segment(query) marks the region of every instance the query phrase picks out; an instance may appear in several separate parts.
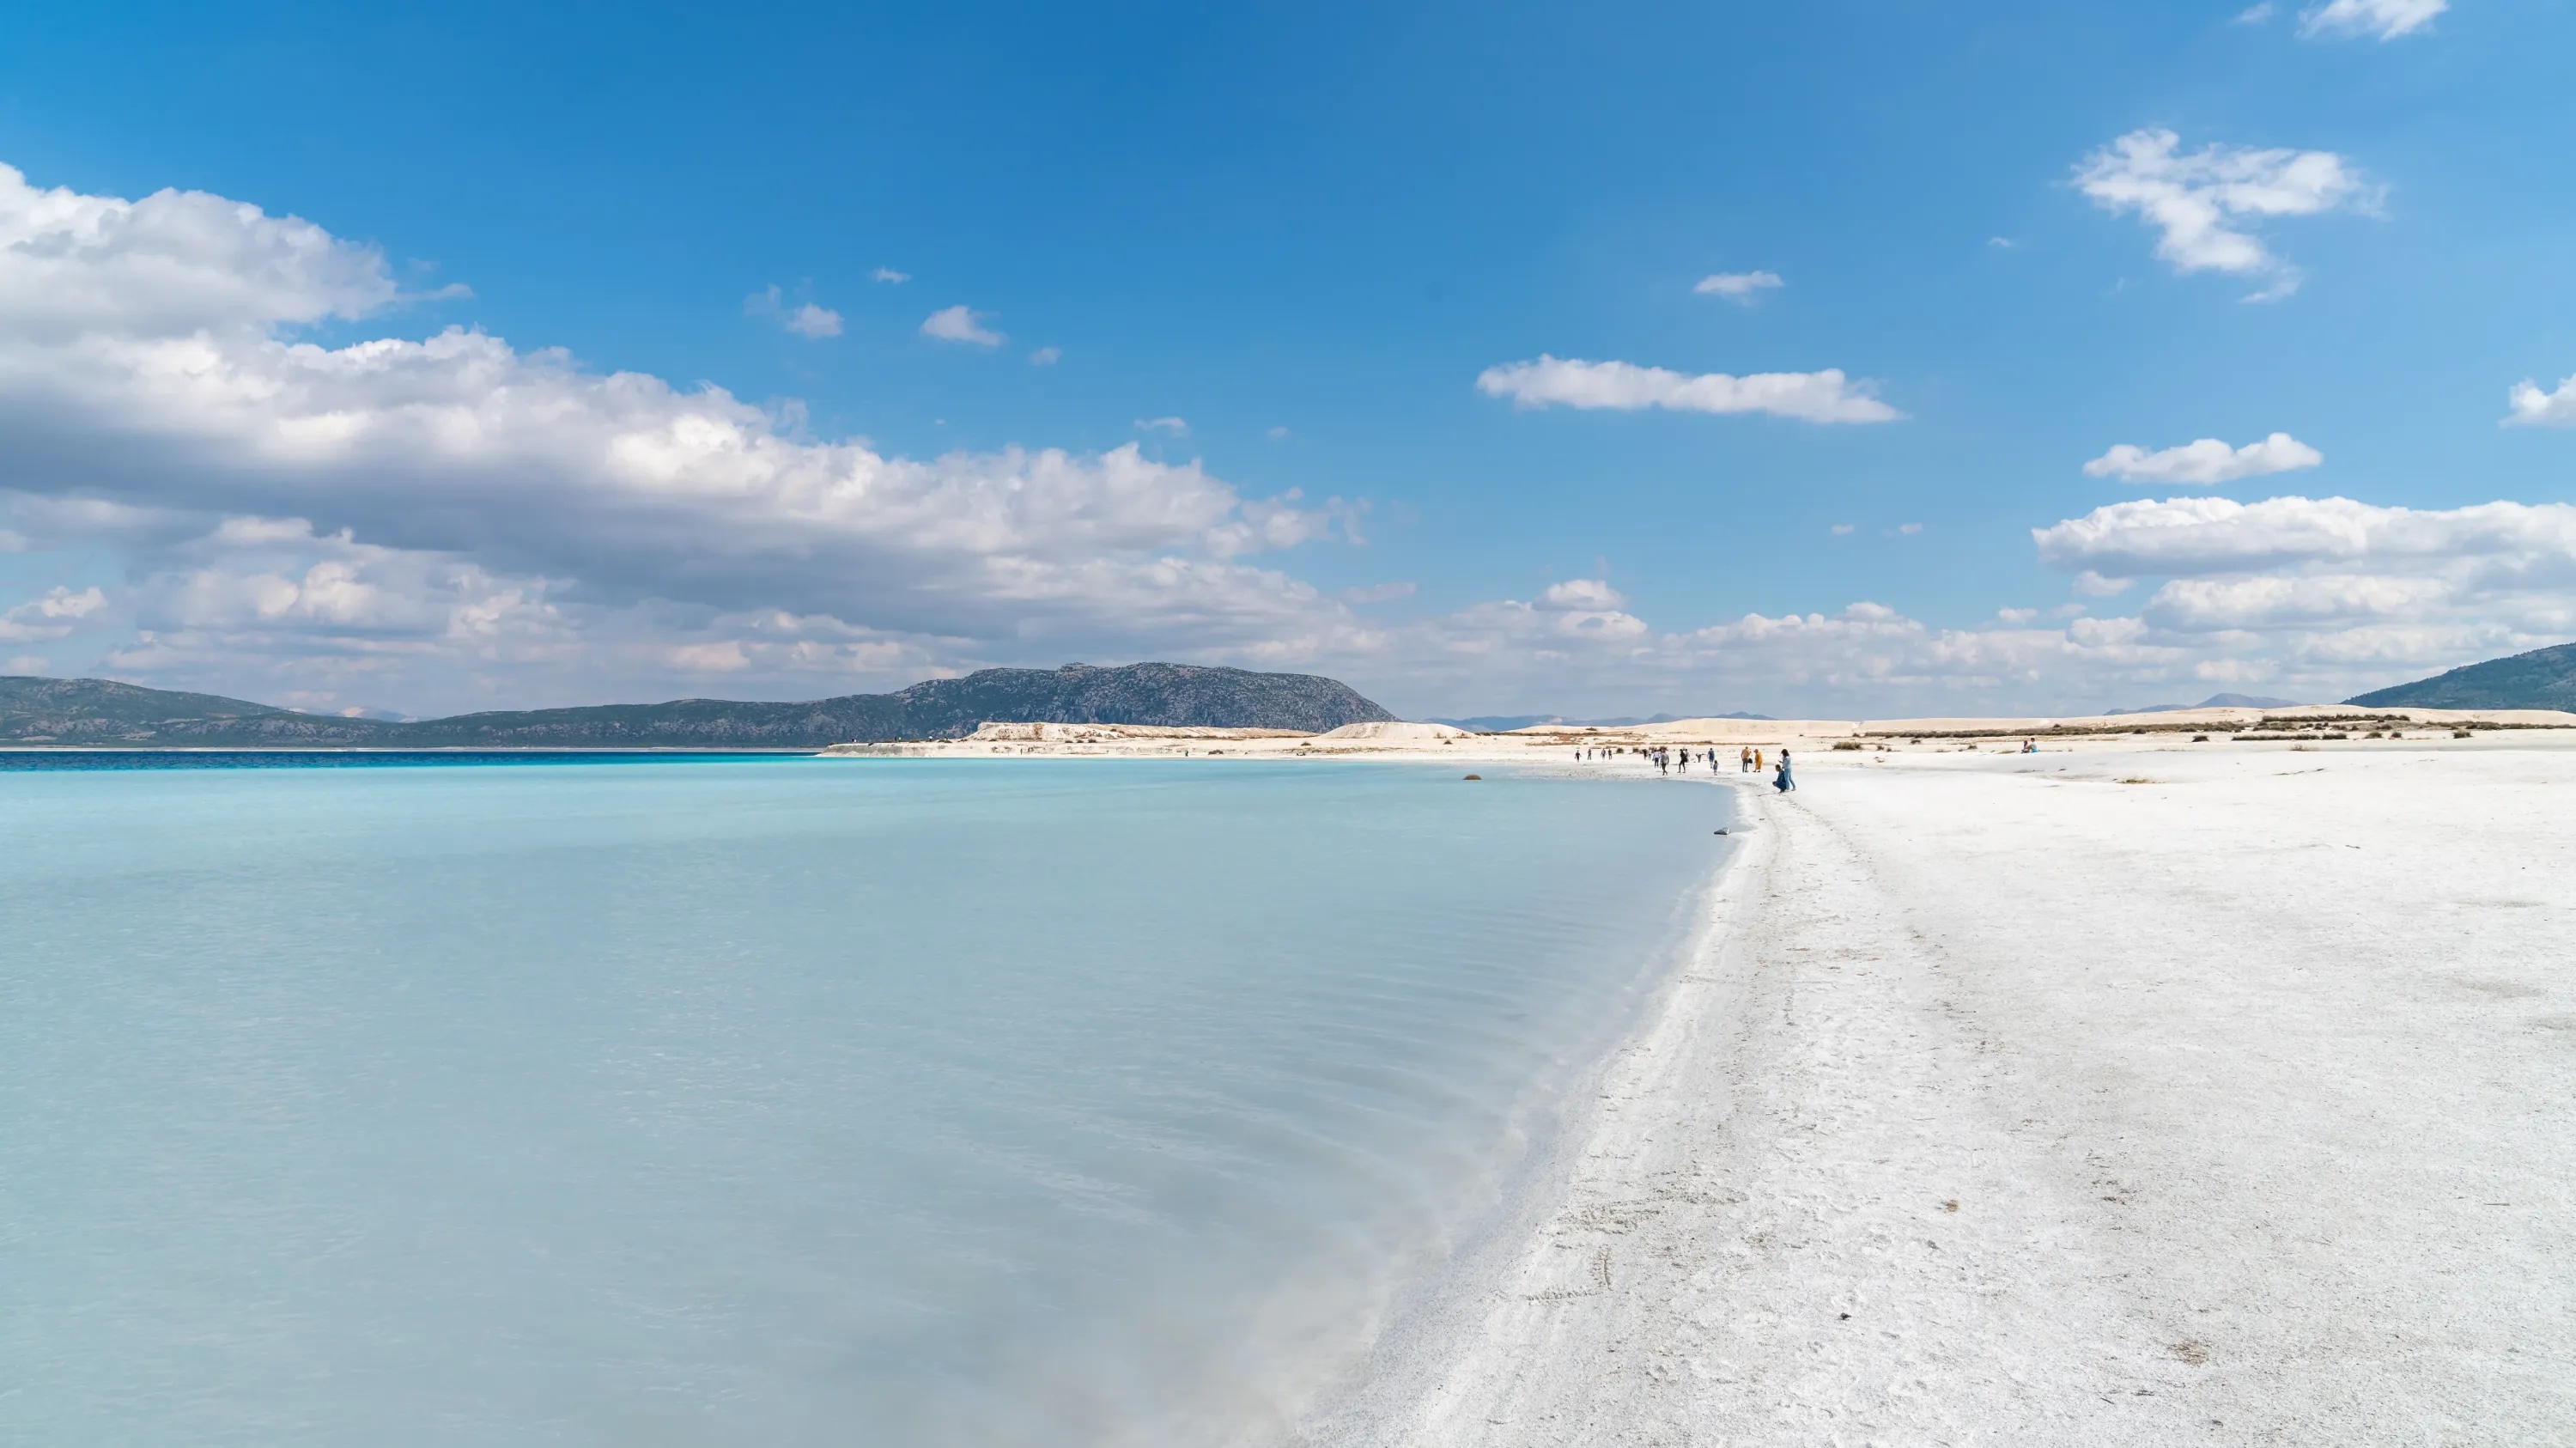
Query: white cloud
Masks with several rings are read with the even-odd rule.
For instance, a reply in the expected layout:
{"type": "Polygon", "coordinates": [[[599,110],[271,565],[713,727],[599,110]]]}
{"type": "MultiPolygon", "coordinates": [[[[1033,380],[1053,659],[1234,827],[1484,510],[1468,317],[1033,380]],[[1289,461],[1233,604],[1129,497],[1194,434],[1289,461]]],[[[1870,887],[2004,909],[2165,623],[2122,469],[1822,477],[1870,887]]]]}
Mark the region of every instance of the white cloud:
{"type": "Polygon", "coordinates": [[[798,306],[782,318],[782,326],[790,332],[813,339],[837,336],[843,332],[842,317],[836,312],[809,302],[798,306]]]}
{"type": "Polygon", "coordinates": [[[56,586],[39,599],[21,607],[32,608],[36,616],[51,619],[77,619],[87,616],[105,605],[106,599],[101,590],[94,586],[76,592],[64,586],[56,586]]]}
{"type": "Polygon", "coordinates": [[[1718,295],[1743,305],[1751,305],[1763,290],[1781,288],[1784,284],[1783,279],[1775,273],[1757,270],[1753,272],[1712,274],[1702,279],[1693,289],[1695,293],[1718,295]]]}
{"type": "Polygon", "coordinates": [[[1738,377],[1720,373],[1689,375],[1617,361],[1562,360],[1543,354],[1539,359],[1489,368],[1477,378],[1477,389],[1491,396],[1511,398],[1517,408],[1532,409],[1558,404],[1583,409],[1639,410],[1648,407],[1722,414],[1758,412],[1822,423],[1871,423],[1897,420],[1904,415],[1871,395],[1865,384],[1852,384],[1838,368],[1809,373],[1770,373],[1738,377]]]}
{"type": "Polygon", "coordinates": [[[2117,503],[2033,533],[2043,560],[2061,567],[2089,567],[2115,577],[2209,575],[2330,564],[2338,566],[2403,558],[2428,566],[2475,559],[2512,560],[2518,570],[2564,556],[2576,560],[2576,505],[2498,502],[2451,510],[2417,510],[2369,505],[2342,498],[2310,499],[2291,495],[2247,504],[2210,496],[2117,503]]]}
{"type": "Polygon", "coordinates": [[[1626,598],[1604,580],[1590,579],[1574,579],[1553,584],[1540,595],[1539,606],[1550,609],[1603,611],[1623,608],[1626,598]]]}
{"type": "Polygon", "coordinates": [[[2277,12],[2276,0],[2260,0],[2260,2],[2247,8],[2234,17],[2234,23],[2246,25],[2256,25],[2268,22],[2277,12]]]}
{"type": "Polygon", "coordinates": [[[2576,375],[2571,375],[2560,382],[2556,389],[2544,392],[2533,380],[2527,379],[2514,385],[2509,391],[2509,413],[2503,422],[2507,425],[2576,426],[2576,375]]]}
{"type": "Polygon", "coordinates": [[[1052,366],[1061,359],[1062,354],[1059,348],[1052,346],[1043,346],[1030,353],[1028,360],[1031,365],[1040,366],[1052,366]]]}
{"type": "Polygon", "coordinates": [[[2367,35],[2386,41],[2420,30],[2449,9],[2448,0],[2329,0],[2325,4],[2310,7],[2301,13],[2301,35],[2312,38],[2330,35],[2367,35]]]}
{"type": "Polygon", "coordinates": [[[59,584],[43,595],[0,612],[0,641],[27,642],[60,638],[72,632],[77,623],[105,606],[107,599],[101,590],[93,586],[77,592],[59,584]]]}
{"type": "Polygon", "coordinates": [[[2179,137],[2171,130],[2151,129],[2129,133],[2087,157],[2076,170],[2076,185],[2095,204],[2116,214],[2135,212],[2161,233],[2155,253],[2181,274],[2207,270],[2272,278],[2246,300],[2275,300],[2297,289],[2299,272],[2272,254],[2246,226],[2259,219],[2373,208],[2377,193],[2335,152],[2209,146],[2189,154],[2178,153],[2179,137]]]}
{"type": "Polygon", "coordinates": [[[2576,635],[2576,505],[2497,502],[2445,511],[2381,507],[2342,498],[2280,497],[2246,505],[2214,497],[2119,503],[2033,533],[2043,561],[2107,583],[2162,578],[2137,615],[2153,637],[2185,648],[2199,670],[2257,667],[2331,682],[2332,697],[2576,635]]]}
{"type": "Polygon", "coordinates": [[[1290,429],[1283,425],[1267,428],[1265,435],[1270,441],[1277,442],[1286,440],[1291,434],[1290,429]]]}
{"type": "Polygon", "coordinates": [[[873,282],[887,284],[901,284],[911,280],[910,274],[880,265],[871,272],[870,278],[873,282]]]}
{"type": "Polygon", "coordinates": [[[679,645],[666,651],[665,658],[673,668],[689,673],[736,673],[749,669],[753,662],[740,640],[727,639],[719,642],[679,645]]]}
{"type": "Polygon", "coordinates": [[[587,371],[559,350],[526,352],[467,328],[322,346],[294,328],[400,302],[380,255],[238,203],[169,191],[137,202],[40,190],[0,169],[0,527],[33,550],[112,549],[136,575],[136,643],[119,667],[212,682],[234,664],[301,687],[293,673],[434,679],[429,694],[534,667],[556,689],[583,658],[596,677],[655,678],[665,649],[774,615],[813,621],[749,654],[787,671],[927,668],[931,662],[1204,652],[1339,625],[1340,605],[1250,557],[1319,538],[1354,517],[1341,503],[1249,498],[1195,464],[1164,465],[1128,446],[1093,455],[1015,447],[918,461],[804,434],[793,409],[772,416],[710,385],[686,390],[649,375],[587,371]]]}
{"type": "Polygon", "coordinates": [[[966,343],[988,347],[998,347],[1006,339],[1003,334],[986,329],[980,324],[983,314],[975,313],[962,304],[943,309],[932,314],[919,326],[921,335],[939,340],[966,343]]]}
{"type": "MultiPolygon", "coordinates": [[[[322,318],[361,319],[403,300],[377,253],[219,198],[167,193],[137,202],[37,190],[5,171],[0,196],[0,535],[75,567],[115,560],[114,588],[66,586],[7,611],[63,667],[333,709],[362,704],[420,713],[697,692],[799,698],[894,686],[983,664],[1154,657],[1331,672],[1410,711],[1544,689],[1556,708],[1630,699],[1657,708],[1894,713],[1988,711],[2132,697],[2162,680],[2223,677],[2320,698],[2576,632],[2576,510],[2513,505],[2415,515],[2336,500],[2122,505],[2039,531],[2040,557],[2109,591],[2163,579],[2135,616],[1940,628],[1866,600],[1832,613],[1754,614],[1700,628],[1656,628],[1598,577],[1434,614],[1408,610],[1404,583],[1332,596],[1261,558],[1354,527],[1356,508],[1287,494],[1254,499],[1196,465],[1166,466],[1132,445],[1090,455],[1032,447],[908,460],[855,440],[812,439],[792,412],[767,413],[718,388],[594,370],[466,328],[323,345],[299,329],[322,318]]],[[[1480,384],[1525,405],[1696,406],[1867,421],[1894,415],[1835,373],[1721,380],[1543,359],[1480,384]]]]}
{"type": "Polygon", "coordinates": [[[746,315],[767,317],[775,321],[786,331],[816,340],[841,335],[844,326],[841,314],[808,301],[793,307],[784,304],[780,287],[774,284],[745,298],[744,309],[746,315]]]}
{"type": "Polygon", "coordinates": [[[1848,523],[1838,523],[1830,525],[1829,532],[1835,536],[1844,536],[1855,532],[1856,525],[1848,523]]]}
{"type": "Polygon", "coordinates": [[[1149,419],[1139,418],[1133,424],[1137,431],[1160,432],[1176,437],[1188,435],[1190,430],[1185,420],[1177,416],[1165,416],[1149,419]]]}
{"type": "Polygon", "coordinates": [[[2324,460],[2321,453],[2284,432],[2273,432],[2260,441],[2233,448],[2221,440],[2206,438],[2152,452],[2133,444],[2119,444],[2082,466],[2086,476],[2113,477],[2128,483],[2154,485],[2217,485],[2246,478],[2318,466],[2324,460]]]}

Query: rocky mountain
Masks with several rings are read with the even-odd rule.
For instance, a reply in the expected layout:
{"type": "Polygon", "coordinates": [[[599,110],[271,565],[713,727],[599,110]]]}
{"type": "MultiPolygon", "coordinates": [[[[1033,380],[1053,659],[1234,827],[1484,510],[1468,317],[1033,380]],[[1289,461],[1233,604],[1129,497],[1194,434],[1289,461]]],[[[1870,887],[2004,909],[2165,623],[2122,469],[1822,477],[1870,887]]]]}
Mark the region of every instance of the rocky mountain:
{"type": "Polygon", "coordinates": [[[2356,705],[2466,709],[2552,709],[2576,711],[2576,644],[2564,644],[2457,668],[2433,677],[2356,696],[2345,702],[2356,705]]]}
{"type": "Polygon", "coordinates": [[[129,745],[287,747],[370,744],[383,726],[375,721],[300,714],[289,710],[214,695],[158,690],[98,679],[67,680],[22,676],[0,677],[0,742],[129,745]]]}
{"type": "Polygon", "coordinates": [[[693,699],[661,703],[482,713],[413,722],[307,714],[218,696],[157,690],[103,680],[0,677],[0,743],[149,747],[361,747],[394,748],[640,747],[803,749],[839,742],[960,737],[984,722],[1118,723],[1325,730],[1349,723],[1390,720],[1395,716],[1338,681],[1324,677],[1157,663],[1108,668],[1076,664],[1053,670],[989,669],[960,678],[927,681],[897,692],[787,703],[693,699]]]}

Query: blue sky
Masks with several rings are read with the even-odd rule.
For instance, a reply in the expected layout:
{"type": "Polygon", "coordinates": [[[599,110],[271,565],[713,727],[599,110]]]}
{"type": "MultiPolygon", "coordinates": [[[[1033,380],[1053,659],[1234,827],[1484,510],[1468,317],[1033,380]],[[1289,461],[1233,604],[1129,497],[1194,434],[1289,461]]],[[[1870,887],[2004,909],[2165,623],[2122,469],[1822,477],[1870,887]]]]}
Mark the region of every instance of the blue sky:
{"type": "Polygon", "coordinates": [[[30,345],[0,370],[0,664],[406,713],[691,694],[810,698],[984,665],[1164,657],[1335,672],[1408,712],[2089,708],[2238,690],[2322,698],[2576,635],[2576,529],[2566,503],[2576,406],[2576,213],[2563,177],[2576,11],[2485,0],[2348,0],[2249,16],[2242,6],[1035,7],[89,7],[13,22],[0,55],[0,159],[25,177],[8,243],[44,254],[0,287],[30,345]],[[421,342],[456,326],[508,355],[421,360],[450,414],[485,418],[471,444],[382,390],[311,402],[285,349],[421,342]],[[669,434],[709,383],[776,457],[749,483],[705,455],[643,479],[627,444],[669,434]],[[207,337],[239,387],[182,395],[146,360],[207,337]],[[885,466],[909,480],[809,506],[793,477],[885,466]],[[2085,471],[2118,444],[2154,455],[2205,438],[2227,445],[2214,483],[2181,458],[2085,471]],[[1708,374],[1804,376],[1792,416],[1751,406],[1708,374]],[[164,188],[224,199],[183,227],[116,220],[164,188]],[[503,428],[533,366],[568,393],[503,428]],[[1672,373],[1494,373],[1545,357],[1672,373]],[[618,372],[669,382],[639,413],[604,386],[618,372]],[[2173,229],[2212,205],[2218,239],[2173,229]]]}

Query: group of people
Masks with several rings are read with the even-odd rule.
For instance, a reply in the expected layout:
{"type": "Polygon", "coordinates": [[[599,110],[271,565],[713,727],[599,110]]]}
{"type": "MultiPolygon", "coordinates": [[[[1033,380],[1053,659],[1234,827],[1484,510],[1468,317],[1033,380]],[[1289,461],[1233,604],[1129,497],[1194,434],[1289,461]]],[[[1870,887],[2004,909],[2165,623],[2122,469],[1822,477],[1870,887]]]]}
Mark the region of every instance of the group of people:
{"type": "MultiPolygon", "coordinates": [[[[1704,762],[1713,774],[1721,770],[1719,752],[1712,747],[1696,755],[1687,748],[1659,747],[1632,750],[1623,746],[1611,747],[1577,747],[1576,754],[1578,761],[1590,761],[1633,752],[1654,765],[1660,775],[1686,771],[1694,762],[1704,762]]],[[[1772,768],[1774,789],[1786,793],[1797,788],[1792,772],[1790,752],[1785,748],[1779,750],[1776,761],[1767,762],[1763,749],[1747,745],[1741,748],[1739,755],[1740,772],[1750,773],[1772,768]]]]}

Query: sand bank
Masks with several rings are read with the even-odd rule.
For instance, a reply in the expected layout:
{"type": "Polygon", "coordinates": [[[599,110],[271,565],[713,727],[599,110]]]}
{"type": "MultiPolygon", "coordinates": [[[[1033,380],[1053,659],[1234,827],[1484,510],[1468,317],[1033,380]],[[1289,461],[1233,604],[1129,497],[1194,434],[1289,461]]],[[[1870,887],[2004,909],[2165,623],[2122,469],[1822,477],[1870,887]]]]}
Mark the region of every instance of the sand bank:
{"type": "Polygon", "coordinates": [[[1030,756],[1199,757],[1335,759],[1430,759],[1500,763],[1566,763],[1583,753],[1596,755],[1662,747],[1773,748],[1856,751],[1949,748],[2030,739],[2089,746],[2207,734],[2212,742],[2291,742],[2312,736],[2357,740],[2400,732],[2439,738],[2464,729],[2474,734],[2523,736],[2564,730],[2576,738],[2576,714],[2553,711],[2362,710],[2349,706],[2301,706],[2292,708],[2191,710],[2159,714],[2037,718],[1954,718],[1866,720],[1774,720],[1696,719],[1618,728],[1540,726],[1504,733],[1479,734],[1438,725],[1394,722],[1353,725],[1321,735],[1288,730],[1106,724],[989,723],[961,739],[839,744],[820,751],[829,756],[954,758],[1030,756]]]}
{"type": "Polygon", "coordinates": [[[2531,735],[2434,743],[2138,747],[2102,740],[2031,755],[1930,748],[1815,755],[1797,796],[1746,790],[1746,845],[1710,899],[1714,927],[1657,1018],[1609,1068],[1595,1125],[1540,1227],[1453,1335],[1392,1369],[1351,1441],[1454,1445],[1703,1444],[2540,1443],[2576,1433],[2576,985],[2565,964],[2576,929],[2576,752],[2531,735]]]}

